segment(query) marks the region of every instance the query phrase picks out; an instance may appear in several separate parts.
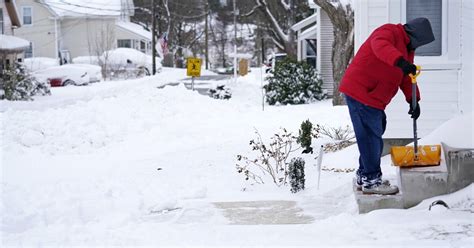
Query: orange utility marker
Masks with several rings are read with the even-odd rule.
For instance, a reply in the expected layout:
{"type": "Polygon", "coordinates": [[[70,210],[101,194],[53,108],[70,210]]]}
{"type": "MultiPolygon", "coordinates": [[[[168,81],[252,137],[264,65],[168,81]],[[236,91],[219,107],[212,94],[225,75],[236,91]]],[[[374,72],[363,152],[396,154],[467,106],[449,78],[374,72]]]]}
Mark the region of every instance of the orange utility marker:
{"type": "MultiPolygon", "coordinates": [[[[417,126],[416,119],[413,117],[414,147],[408,146],[393,146],[391,149],[391,157],[393,165],[403,167],[412,167],[429,166],[433,166],[440,165],[441,157],[441,145],[422,145],[418,146],[417,130],[417,126]]],[[[416,109],[417,102],[416,87],[417,82],[416,79],[421,73],[421,67],[417,65],[417,71],[415,75],[410,74],[412,81],[412,106],[413,110],[416,109]]]]}

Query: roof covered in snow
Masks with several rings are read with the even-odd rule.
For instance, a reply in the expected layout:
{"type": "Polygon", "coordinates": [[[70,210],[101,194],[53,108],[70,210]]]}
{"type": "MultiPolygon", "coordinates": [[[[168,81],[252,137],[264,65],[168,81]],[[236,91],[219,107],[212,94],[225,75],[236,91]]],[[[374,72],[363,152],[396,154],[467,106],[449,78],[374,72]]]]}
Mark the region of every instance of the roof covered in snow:
{"type": "Polygon", "coordinates": [[[144,38],[151,40],[152,38],[152,33],[144,28],[144,27],[138,24],[132,22],[128,22],[120,21],[118,23],[117,21],[117,26],[122,28],[128,31],[143,37],[144,38]]]}
{"type": "Polygon", "coordinates": [[[6,51],[25,50],[30,46],[30,42],[21,38],[16,37],[7,35],[0,35],[0,51],[6,51]]]}
{"type": "Polygon", "coordinates": [[[133,12],[133,3],[129,3],[132,1],[122,0],[43,0],[44,4],[60,17],[72,17],[95,16],[120,16],[123,11],[128,12],[133,12]]]}
{"type": "Polygon", "coordinates": [[[316,22],[317,20],[317,13],[315,13],[310,16],[293,25],[291,28],[292,29],[295,31],[298,31],[307,26],[316,22]]]}

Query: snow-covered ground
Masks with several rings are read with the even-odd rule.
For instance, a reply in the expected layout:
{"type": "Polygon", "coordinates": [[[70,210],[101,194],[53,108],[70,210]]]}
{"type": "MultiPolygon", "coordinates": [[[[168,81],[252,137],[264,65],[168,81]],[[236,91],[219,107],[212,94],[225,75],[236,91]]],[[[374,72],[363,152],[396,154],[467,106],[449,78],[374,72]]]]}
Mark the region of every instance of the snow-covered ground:
{"type": "MultiPolygon", "coordinates": [[[[250,185],[236,170],[236,154],[252,156],[248,141],[254,138],[256,129],[266,141],[282,127],[296,134],[302,121],[309,119],[312,123],[336,127],[350,125],[350,120],[346,106],[333,107],[330,100],[300,106],[266,106],[262,112],[261,99],[261,71],[254,68],[251,74],[229,84],[234,94],[230,101],[216,100],[186,89],[183,85],[160,87],[186,77],[184,70],[164,68],[160,74],[135,80],[97,83],[84,87],[52,88],[52,96],[38,97],[32,102],[0,102],[1,148],[1,218],[0,234],[2,247],[97,246],[151,246],[158,247],[181,246],[221,247],[330,246],[471,247],[474,242],[473,219],[474,202],[473,185],[460,192],[435,199],[445,199],[452,208],[428,211],[429,200],[410,210],[380,210],[362,215],[358,215],[351,184],[353,173],[323,171],[318,191],[316,167],[306,164],[306,190],[295,194],[290,193],[289,187],[276,188],[267,177],[265,185],[250,185]],[[309,224],[279,225],[234,225],[214,203],[237,201],[265,201],[294,201],[311,220],[309,224]]],[[[462,116],[438,129],[426,139],[428,143],[444,141],[453,146],[473,146],[472,139],[466,139],[461,131],[472,126],[472,114],[462,116]]],[[[339,152],[325,154],[322,165],[328,168],[357,168],[357,148],[352,146],[339,152]]],[[[388,157],[383,157],[384,177],[395,179],[395,170],[391,165],[388,157]]],[[[317,145],[325,140],[313,140],[317,145]]]]}

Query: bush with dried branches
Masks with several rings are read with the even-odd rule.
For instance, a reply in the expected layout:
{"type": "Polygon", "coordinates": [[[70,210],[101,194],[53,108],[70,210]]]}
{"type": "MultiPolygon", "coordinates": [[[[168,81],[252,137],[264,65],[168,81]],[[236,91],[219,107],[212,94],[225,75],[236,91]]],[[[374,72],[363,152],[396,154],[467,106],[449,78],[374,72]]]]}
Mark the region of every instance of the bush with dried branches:
{"type": "Polygon", "coordinates": [[[295,147],[296,137],[290,132],[283,128],[282,128],[280,133],[276,133],[270,138],[270,142],[267,146],[262,139],[261,135],[257,130],[255,131],[257,138],[250,141],[249,145],[251,146],[252,150],[257,152],[258,154],[254,160],[242,155],[237,155],[238,162],[236,166],[238,173],[243,173],[245,176],[245,180],[251,179],[257,183],[262,184],[264,183],[263,176],[270,176],[275,185],[280,186],[284,185],[288,183],[288,166],[289,164],[288,159],[290,154],[300,148],[299,146],[295,147]]]}

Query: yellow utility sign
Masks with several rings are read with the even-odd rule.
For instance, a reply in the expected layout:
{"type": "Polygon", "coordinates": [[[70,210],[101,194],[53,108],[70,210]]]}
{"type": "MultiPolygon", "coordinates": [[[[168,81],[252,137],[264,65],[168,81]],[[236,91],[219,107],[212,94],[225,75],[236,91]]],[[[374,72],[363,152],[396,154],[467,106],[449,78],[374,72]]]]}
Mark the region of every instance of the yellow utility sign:
{"type": "Polygon", "coordinates": [[[201,59],[197,58],[188,58],[187,61],[187,76],[198,77],[200,77],[201,71],[201,59]]]}

